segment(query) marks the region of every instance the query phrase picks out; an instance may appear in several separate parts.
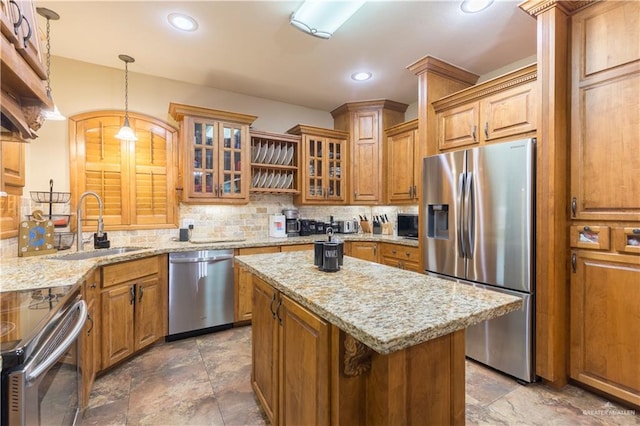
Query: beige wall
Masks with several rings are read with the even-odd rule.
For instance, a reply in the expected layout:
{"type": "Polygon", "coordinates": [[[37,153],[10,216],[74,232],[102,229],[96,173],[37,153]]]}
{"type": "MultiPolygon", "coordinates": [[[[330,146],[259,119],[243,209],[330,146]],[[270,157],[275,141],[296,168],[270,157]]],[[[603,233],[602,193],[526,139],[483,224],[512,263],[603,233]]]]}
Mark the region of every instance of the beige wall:
{"type": "MultiPolygon", "coordinates": [[[[259,117],[252,126],[257,129],[281,133],[298,123],[333,128],[333,120],[329,112],[322,111],[187,83],[135,73],[135,62],[129,66],[129,110],[153,116],[178,126],[168,115],[169,102],[176,102],[255,115],[259,117]]],[[[51,65],[52,75],[52,90],[55,103],[66,117],[90,111],[109,109],[124,110],[124,70],[100,66],[53,56],[51,65]]],[[[26,190],[49,190],[49,179],[54,179],[54,190],[69,191],[68,121],[57,122],[47,121],[38,132],[39,137],[27,146],[26,167],[26,190]]]]}

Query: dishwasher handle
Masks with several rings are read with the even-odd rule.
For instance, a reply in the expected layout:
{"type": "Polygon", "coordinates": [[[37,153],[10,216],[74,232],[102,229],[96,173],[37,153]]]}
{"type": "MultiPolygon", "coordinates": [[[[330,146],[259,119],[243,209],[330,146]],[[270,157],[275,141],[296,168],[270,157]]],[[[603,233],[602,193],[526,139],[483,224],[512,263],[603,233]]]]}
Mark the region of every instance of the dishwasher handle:
{"type": "Polygon", "coordinates": [[[60,321],[60,325],[57,330],[53,332],[51,336],[43,346],[41,352],[36,353],[31,361],[24,367],[26,383],[34,381],[44,372],[46,372],[71,345],[79,336],[87,318],[87,306],[85,300],[79,300],[72,306],[60,321]],[[67,334],[69,323],[73,318],[73,316],[78,316],[72,328],[67,334]],[[41,354],[45,359],[40,360],[41,354]],[[53,349],[50,353],[46,353],[51,349],[53,349]],[[57,341],[62,338],[61,342],[57,341]],[[79,313],[75,312],[79,309],[79,313]]]}
{"type": "Polygon", "coordinates": [[[170,259],[169,262],[174,264],[181,263],[213,263],[228,260],[232,260],[234,256],[233,257],[233,253],[228,255],[220,255],[209,257],[185,258],[170,259]]]}

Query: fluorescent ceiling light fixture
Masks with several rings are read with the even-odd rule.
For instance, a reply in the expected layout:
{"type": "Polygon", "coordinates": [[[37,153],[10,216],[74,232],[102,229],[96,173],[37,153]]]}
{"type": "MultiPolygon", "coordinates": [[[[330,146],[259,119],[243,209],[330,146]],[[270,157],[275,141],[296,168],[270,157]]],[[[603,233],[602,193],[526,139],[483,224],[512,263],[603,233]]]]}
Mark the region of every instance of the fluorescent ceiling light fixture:
{"type": "Polygon", "coordinates": [[[198,24],[195,19],[187,15],[179,13],[172,13],[168,15],[168,20],[171,25],[176,28],[183,31],[194,31],[198,28],[198,24]]]}
{"type": "Polygon", "coordinates": [[[353,74],[352,73],[351,77],[353,80],[358,81],[364,81],[368,80],[372,78],[372,73],[370,72],[357,72],[353,74]]]}
{"type": "Polygon", "coordinates": [[[481,11],[487,8],[492,4],[494,0],[463,0],[460,6],[461,10],[466,13],[476,13],[481,11]]]}
{"type": "Polygon", "coordinates": [[[357,11],[366,1],[343,1],[321,0],[306,0],[299,9],[292,13],[290,17],[290,23],[297,28],[316,37],[327,39],[357,11]]]}

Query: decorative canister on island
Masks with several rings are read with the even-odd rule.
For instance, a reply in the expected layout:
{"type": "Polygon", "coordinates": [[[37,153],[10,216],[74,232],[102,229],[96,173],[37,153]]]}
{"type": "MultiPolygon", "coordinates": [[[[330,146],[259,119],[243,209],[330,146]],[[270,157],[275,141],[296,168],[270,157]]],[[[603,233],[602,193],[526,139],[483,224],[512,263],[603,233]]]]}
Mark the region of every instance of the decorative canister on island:
{"type": "Polygon", "coordinates": [[[286,238],[287,237],[285,224],[286,220],[285,216],[281,214],[277,215],[271,215],[269,218],[269,236],[279,238],[286,238]]]}

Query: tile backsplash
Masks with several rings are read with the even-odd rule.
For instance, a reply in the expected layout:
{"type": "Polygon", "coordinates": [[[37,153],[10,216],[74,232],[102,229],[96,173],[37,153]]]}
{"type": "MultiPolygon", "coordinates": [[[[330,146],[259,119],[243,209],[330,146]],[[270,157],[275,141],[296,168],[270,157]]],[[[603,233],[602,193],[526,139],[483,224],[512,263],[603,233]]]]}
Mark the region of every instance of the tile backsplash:
{"type": "MultiPolygon", "coordinates": [[[[201,205],[179,204],[179,227],[185,227],[189,223],[193,223],[192,237],[204,239],[251,239],[269,236],[268,216],[274,214],[280,214],[284,208],[299,208],[301,218],[329,221],[331,215],[336,220],[358,218],[359,215],[365,215],[370,219],[375,215],[386,214],[393,223],[397,213],[418,213],[418,206],[295,206],[291,195],[251,194],[249,204],[239,205],[201,205]]],[[[179,229],[159,229],[153,230],[108,231],[109,240],[113,246],[161,244],[166,241],[178,238],[179,229]]],[[[2,258],[17,257],[17,238],[0,240],[0,251],[2,258]]],[[[23,197],[22,208],[23,215],[30,214],[33,208],[28,197],[23,197]]],[[[87,224],[84,229],[87,233],[94,232],[91,224],[87,224]]]]}

